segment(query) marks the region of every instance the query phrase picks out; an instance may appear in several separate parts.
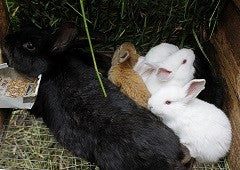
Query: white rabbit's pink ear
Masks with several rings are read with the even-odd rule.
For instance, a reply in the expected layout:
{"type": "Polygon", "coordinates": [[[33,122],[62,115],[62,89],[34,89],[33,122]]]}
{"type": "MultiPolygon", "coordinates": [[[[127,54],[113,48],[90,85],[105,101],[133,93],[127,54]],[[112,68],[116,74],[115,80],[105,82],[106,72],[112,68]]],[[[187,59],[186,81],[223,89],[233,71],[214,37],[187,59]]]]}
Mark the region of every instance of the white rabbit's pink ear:
{"type": "Polygon", "coordinates": [[[188,83],[183,87],[185,91],[186,96],[185,97],[186,102],[187,102],[197,97],[200,92],[205,89],[205,85],[206,83],[205,79],[195,79],[193,80],[188,83]]]}
{"type": "Polygon", "coordinates": [[[157,66],[153,64],[149,63],[144,63],[145,67],[145,71],[140,75],[144,76],[142,75],[147,76],[148,74],[148,76],[154,72],[157,68],[157,66]]]}
{"type": "Polygon", "coordinates": [[[151,67],[146,68],[145,71],[140,75],[144,76],[142,75],[147,76],[148,74],[148,76],[153,73],[153,72],[155,69],[151,67]]]}
{"type": "Polygon", "coordinates": [[[172,74],[172,71],[169,70],[165,68],[159,68],[157,74],[160,80],[165,81],[169,80],[172,74]]]}
{"type": "Polygon", "coordinates": [[[151,68],[153,69],[157,69],[157,66],[154,64],[146,62],[145,65],[146,65],[151,68]]]}
{"type": "Polygon", "coordinates": [[[128,51],[125,51],[121,52],[120,50],[119,59],[120,64],[121,63],[125,62],[129,57],[130,59],[130,55],[128,51]]]}

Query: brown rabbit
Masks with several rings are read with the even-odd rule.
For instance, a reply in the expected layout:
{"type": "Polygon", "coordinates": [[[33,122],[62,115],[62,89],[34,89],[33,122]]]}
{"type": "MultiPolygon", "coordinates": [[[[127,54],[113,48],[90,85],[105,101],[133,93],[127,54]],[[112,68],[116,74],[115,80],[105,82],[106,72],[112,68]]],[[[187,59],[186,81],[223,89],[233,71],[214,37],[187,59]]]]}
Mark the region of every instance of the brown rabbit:
{"type": "Polygon", "coordinates": [[[118,47],[114,53],[112,60],[112,65],[108,73],[108,79],[114,84],[119,87],[120,87],[120,91],[127,95],[128,96],[140,105],[146,108],[147,108],[147,104],[148,100],[151,96],[151,95],[141,77],[137,72],[133,70],[134,65],[137,63],[139,56],[137,53],[134,45],[128,42],[124,42],[119,48],[118,47]]]}

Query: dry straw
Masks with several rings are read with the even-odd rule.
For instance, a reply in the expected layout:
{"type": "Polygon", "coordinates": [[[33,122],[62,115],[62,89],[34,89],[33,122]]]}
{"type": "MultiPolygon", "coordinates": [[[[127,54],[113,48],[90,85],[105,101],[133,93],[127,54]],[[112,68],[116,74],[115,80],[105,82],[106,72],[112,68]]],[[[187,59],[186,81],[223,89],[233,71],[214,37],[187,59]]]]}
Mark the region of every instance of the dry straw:
{"type": "MultiPolygon", "coordinates": [[[[54,169],[79,169],[86,170],[95,169],[97,170],[98,168],[91,164],[79,158],[75,157],[68,151],[62,148],[55,140],[53,136],[49,131],[47,127],[43,124],[42,119],[37,119],[30,115],[25,111],[15,111],[12,116],[9,125],[5,127],[5,136],[2,145],[0,149],[0,169],[4,168],[13,169],[54,169]]],[[[217,164],[196,164],[194,169],[199,170],[230,170],[226,159],[225,159],[217,164]]]]}

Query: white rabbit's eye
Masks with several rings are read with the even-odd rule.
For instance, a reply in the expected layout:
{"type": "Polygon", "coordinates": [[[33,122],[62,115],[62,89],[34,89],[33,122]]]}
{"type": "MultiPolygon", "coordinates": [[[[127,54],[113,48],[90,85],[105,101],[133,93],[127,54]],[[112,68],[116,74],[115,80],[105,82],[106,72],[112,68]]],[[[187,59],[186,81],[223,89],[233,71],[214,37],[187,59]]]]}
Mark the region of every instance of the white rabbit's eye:
{"type": "Polygon", "coordinates": [[[185,58],[182,63],[183,64],[185,64],[187,61],[185,58]]]}
{"type": "Polygon", "coordinates": [[[171,103],[171,101],[167,100],[165,103],[165,104],[170,105],[171,103]]]}
{"type": "Polygon", "coordinates": [[[26,42],[28,43],[24,43],[23,46],[24,48],[30,51],[34,51],[35,50],[35,46],[30,42],[26,42]]]}

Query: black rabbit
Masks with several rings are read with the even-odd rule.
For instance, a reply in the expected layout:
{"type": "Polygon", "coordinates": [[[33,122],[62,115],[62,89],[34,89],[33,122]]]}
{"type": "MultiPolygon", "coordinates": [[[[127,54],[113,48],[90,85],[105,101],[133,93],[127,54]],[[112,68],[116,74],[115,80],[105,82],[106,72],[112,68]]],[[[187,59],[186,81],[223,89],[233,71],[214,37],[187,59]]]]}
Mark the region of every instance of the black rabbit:
{"type": "Polygon", "coordinates": [[[5,39],[5,44],[4,51],[9,61],[10,65],[20,72],[35,77],[42,73],[42,79],[37,99],[30,113],[41,116],[56,138],[60,143],[75,154],[89,161],[97,164],[102,170],[128,170],[132,169],[141,170],[157,170],[186,169],[180,162],[183,158],[183,152],[177,136],[155,116],[151,112],[140,106],[120,92],[107,78],[103,77],[103,82],[107,92],[108,96],[104,97],[101,90],[93,68],[89,66],[89,61],[83,53],[78,53],[70,47],[77,34],[77,28],[71,23],[66,23],[53,35],[40,31],[35,28],[31,29],[27,29],[8,35],[5,39]]]}

